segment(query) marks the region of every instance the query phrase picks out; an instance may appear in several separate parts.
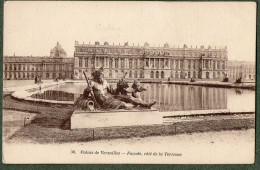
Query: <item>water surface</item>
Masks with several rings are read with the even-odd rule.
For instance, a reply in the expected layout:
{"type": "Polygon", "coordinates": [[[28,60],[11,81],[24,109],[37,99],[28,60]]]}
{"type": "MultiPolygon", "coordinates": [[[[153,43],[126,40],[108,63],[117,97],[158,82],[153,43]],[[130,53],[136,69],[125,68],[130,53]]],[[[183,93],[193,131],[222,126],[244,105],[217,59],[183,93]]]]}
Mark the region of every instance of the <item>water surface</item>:
{"type": "MultiPolygon", "coordinates": [[[[141,85],[148,89],[140,94],[144,101],[149,103],[155,101],[157,102],[154,107],[161,111],[173,111],[196,110],[205,110],[224,109],[247,110],[255,110],[255,91],[251,90],[240,89],[232,88],[221,88],[198,86],[187,85],[165,84],[146,84],[145,83],[141,85]]],[[[34,95],[33,97],[38,98],[53,100],[68,101],[74,101],[82,94],[84,89],[87,87],[87,83],[66,83],[66,84],[57,86],[50,89],[41,94],[34,95]]]]}

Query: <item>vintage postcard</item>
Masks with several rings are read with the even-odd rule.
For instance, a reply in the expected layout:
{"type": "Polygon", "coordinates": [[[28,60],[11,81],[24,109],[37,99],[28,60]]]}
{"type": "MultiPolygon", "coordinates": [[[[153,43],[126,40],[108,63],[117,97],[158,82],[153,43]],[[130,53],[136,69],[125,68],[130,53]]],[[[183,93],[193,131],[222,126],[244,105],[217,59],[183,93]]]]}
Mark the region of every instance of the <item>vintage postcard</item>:
{"type": "Polygon", "coordinates": [[[9,1],[4,3],[4,29],[3,84],[3,133],[3,157],[2,162],[6,164],[72,163],[93,164],[253,164],[255,160],[255,98],[256,76],[256,3],[252,2],[128,2],[39,1],[9,1]]]}

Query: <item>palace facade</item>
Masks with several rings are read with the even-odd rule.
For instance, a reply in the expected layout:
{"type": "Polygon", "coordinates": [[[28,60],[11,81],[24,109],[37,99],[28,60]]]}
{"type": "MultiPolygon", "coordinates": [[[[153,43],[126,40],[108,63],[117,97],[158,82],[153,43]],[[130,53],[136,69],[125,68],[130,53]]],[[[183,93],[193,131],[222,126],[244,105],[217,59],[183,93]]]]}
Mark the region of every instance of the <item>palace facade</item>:
{"type": "Polygon", "coordinates": [[[91,75],[92,71],[103,66],[104,70],[105,78],[114,79],[122,78],[125,72],[128,72],[126,78],[131,79],[161,79],[161,80],[170,78],[175,79],[195,78],[202,79],[221,79],[228,73],[227,67],[228,55],[227,48],[218,49],[214,49],[209,46],[206,49],[203,45],[199,48],[189,48],[186,44],[181,48],[170,47],[167,43],[162,47],[152,47],[147,43],[142,46],[129,46],[127,42],[123,45],[111,45],[107,42],[101,45],[99,42],[95,42],[95,45],[87,44],[79,44],[77,40],[75,43],[74,60],[75,58],[74,74],[76,79],[84,79],[83,71],[85,71],[89,77],[91,75]]]}
{"type": "Polygon", "coordinates": [[[74,59],[72,58],[67,57],[67,55],[65,51],[58,42],[57,42],[56,46],[50,51],[50,56],[4,56],[3,61],[3,79],[9,80],[16,79],[22,79],[26,80],[33,79],[37,76],[39,76],[43,79],[53,79],[58,78],[62,79],[64,78],[73,79],[74,70],[73,72],[74,64],[74,59]]]}
{"type": "Polygon", "coordinates": [[[232,60],[228,61],[228,74],[230,79],[234,79],[234,80],[238,78],[242,77],[242,79],[251,80],[255,80],[256,76],[255,74],[256,74],[255,68],[256,68],[255,62],[241,61],[232,60]]]}

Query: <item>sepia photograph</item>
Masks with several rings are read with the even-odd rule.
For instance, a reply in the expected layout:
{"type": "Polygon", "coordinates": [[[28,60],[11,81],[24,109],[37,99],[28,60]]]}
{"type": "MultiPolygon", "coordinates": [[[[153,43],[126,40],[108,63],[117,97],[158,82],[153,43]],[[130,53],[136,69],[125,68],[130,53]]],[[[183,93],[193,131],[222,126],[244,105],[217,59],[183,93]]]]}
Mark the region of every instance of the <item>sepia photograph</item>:
{"type": "Polygon", "coordinates": [[[7,164],[207,164],[255,164],[255,106],[256,84],[256,2],[213,2],[131,1],[99,1],[4,1],[3,46],[3,59],[2,140],[2,163],[7,164]]]}

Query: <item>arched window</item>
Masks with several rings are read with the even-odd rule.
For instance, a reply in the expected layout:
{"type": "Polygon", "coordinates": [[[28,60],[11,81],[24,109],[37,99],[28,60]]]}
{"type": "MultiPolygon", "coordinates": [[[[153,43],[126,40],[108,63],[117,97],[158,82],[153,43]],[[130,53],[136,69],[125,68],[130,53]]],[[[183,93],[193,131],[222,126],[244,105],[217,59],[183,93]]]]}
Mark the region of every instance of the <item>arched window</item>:
{"type": "Polygon", "coordinates": [[[144,78],[144,74],[142,69],[140,72],[140,78],[144,78]]]}
{"type": "Polygon", "coordinates": [[[209,79],[209,72],[206,72],[206,78],[209,79]]]}
{"type": "Polygon", "coordinates": [[[62,76],[62,73],[59,73],[59,77],[61,80],[62,76]]]}
{"type": "Polygon", "coordinates": [[[135,70],[134,74],[134,78],[137,78],[138,76],[137,70],[135,70]]]}
{"type": "Polygon", "coordinates": [[[151,71],[150,76],[150,78],[154,78],[154,73],[155,72],[151,71]]]}
{"type": "Polygon", "coordinates": [[[177,71],[175,73],[175,78],[178,79],[179,77],[179,75],[177,71]]]}
{"type": "Polygon", "coordinates": [[[159,73],[160,72],[156,71],[156,78],[159,78],[159,73]]]}
{"type": "Polygon", "coordinates": [[[132,78],[132,71],[130,69],[129,74],[129,78],[132,78]]]}
{"type": "Polygon", "coordinates": [[[193,74],[193,78],[196,78],[196,72],[194,70],[193,74]]]}
{"type": "Polygon", "coordinates": [[[164,72],[162,70],[161,74],[161,78],[164,78],[164,72]]]}
{"type": "Polygon", "coordinates": [[[53,73],[53,78],[56,78],[56,73],[53,73]]]}
{"type": "Polygon", "coordinates": [[[32,80],[33,79],[35,78],[34,73],[31,74],[31,75],[32,80]]]}
{"type": "Polygon", "coordinates": [[[191,69],[191,62],[192,61],[188,60],[188,68],[191,69]]]}
{"type": "Polygon", "coordinates": [[[49,76],[49,73],[46,73],[46,77],[48,80],[49,76]]]}
{"type": "Polygon", "coordinates": [[[115,78],[118,78],[118,71],[116,69],[115,74],[115,78]]]}
{"type": "Polygon", "coordinates": [[[31,78],[30,77],[29,73],[27,73],[27,79],[31,78]]]}
{"type": "Polygon", "coordinates": [[[216,75],[214,71],[213,74],[213,78],[216,78],[216,75]]]}
{"type": "Polygon", "coordinates": [[[26,76],[24,72],[23,74],[23,78],[24,80],[26,76]]]}
{"type": "Polygon", "coordinates": [[[191,78],[191,72],[188,72],[188,78],[191,78]]]}

